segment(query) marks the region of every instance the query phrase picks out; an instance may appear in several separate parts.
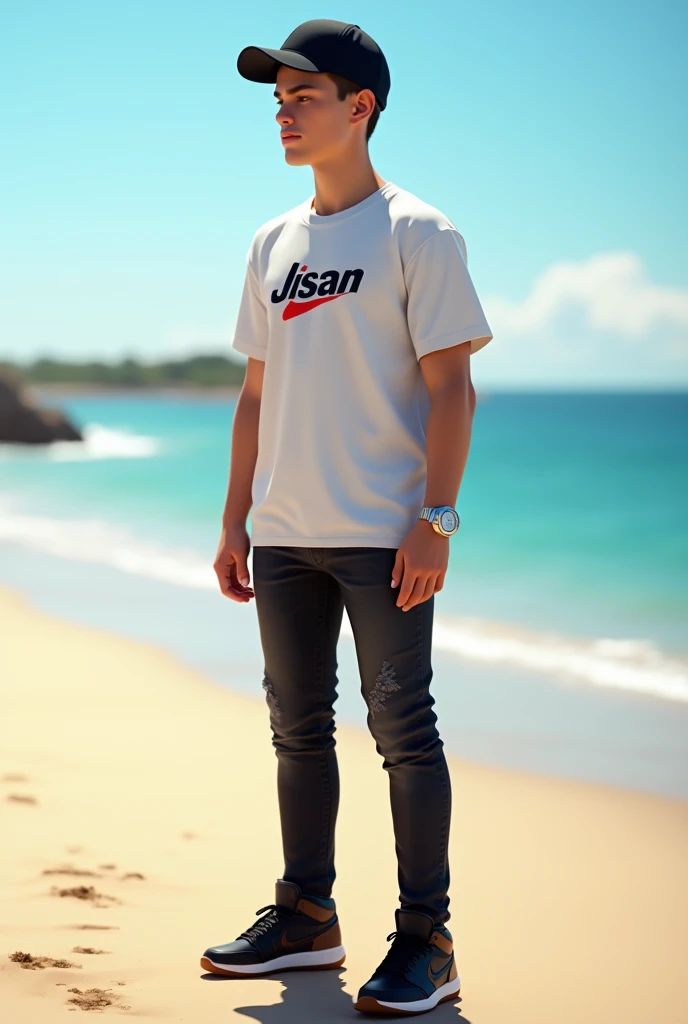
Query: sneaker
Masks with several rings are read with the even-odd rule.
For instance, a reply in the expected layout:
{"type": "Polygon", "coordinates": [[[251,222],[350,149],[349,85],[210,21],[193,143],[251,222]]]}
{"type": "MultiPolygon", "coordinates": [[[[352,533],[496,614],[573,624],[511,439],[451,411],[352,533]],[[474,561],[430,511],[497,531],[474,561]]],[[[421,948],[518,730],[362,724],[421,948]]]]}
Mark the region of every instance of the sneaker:
{"type": "Polygon", "coordinates": [[[201,957],[200,964],[207,972],[231,976],[254,976],[285,969],[326,969],[339,967],[344,962],[345,956],[334,900],[305,895],[297,884],[278,879],[276,883],[275,903],[255,912],[259,915],[269,911],[233,942],[209,947],[201,957]]]}
{"type": "Polygon", "coordinates": [[[377,1014],[411,1014],[427,1012],[442,1002],[455,999],[460,991],[460,979],[456,968],[451,932],[443,925],[435,926],[431,916],[421,912],[397,909],[395,913],[397,929],[386,938],[394,940],[385,957],[368,982],[362,986],[354,1006],[356,1010],[377,1014]]]}

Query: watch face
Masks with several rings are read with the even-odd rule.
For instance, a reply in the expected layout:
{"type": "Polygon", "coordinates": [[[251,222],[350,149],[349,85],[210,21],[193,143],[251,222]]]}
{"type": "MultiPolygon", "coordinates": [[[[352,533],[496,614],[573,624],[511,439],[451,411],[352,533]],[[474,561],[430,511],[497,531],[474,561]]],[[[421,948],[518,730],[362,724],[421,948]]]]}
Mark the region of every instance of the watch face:
{"type": "Polygon", "coordinates": [[[452,510],[445,510],[440,517],[439,523],[443,530],[447,532],[451,532],[456,528],[458,520],[457,514],[452,510]]]}

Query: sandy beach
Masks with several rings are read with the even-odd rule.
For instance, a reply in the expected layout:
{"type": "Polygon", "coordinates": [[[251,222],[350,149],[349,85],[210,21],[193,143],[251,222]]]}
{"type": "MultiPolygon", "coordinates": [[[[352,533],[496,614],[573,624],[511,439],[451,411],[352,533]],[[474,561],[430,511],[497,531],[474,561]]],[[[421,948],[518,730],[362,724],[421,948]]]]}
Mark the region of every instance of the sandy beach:
{"type": "MultiPolygon", "coordinates": [[[[357,991],[385,954],[398,892],[386,775],[368,733],[340,725],[337,732],[342,791],[337,833],[336,900],[348,959],[335,971],[289,972],[255,980],[204,975],[198,959],[208,945],[233,940],[274,897],[274,882],[283,870],[275,782],[276,766],[259,679],[254,698],[220,688],[158,648],[46,616],[10,590],[0,590],[0,825],[4,842],[0,868],[0,1003],[6,1024],[53,1024],[81,1011],[202,1024],[250,1019],[267,1024],[301,1024],[374,1019],[352,1009],[357,991]]],[[[453,788],[451,921],[462,987],[460,997],[432,1012],[433,1020],[493,1024],[610,1024],[640,1018],[659,1024],[686,1024],[688,1013],[683,977],[688,948],[688,803],[615,789],[487,768],[449,757],[453,788]]]]}

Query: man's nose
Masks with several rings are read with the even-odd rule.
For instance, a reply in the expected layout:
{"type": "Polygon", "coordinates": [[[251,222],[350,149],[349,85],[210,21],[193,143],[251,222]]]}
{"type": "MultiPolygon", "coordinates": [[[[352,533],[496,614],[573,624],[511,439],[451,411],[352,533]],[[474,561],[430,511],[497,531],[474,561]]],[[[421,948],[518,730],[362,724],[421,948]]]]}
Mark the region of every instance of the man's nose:
{"type": "Polygon", "coordinates": [[[278,109],[276,116],[277,123],[283,125],[287,125],[293,122],[293,117],[286,108],[283,106],[278,109]]]}

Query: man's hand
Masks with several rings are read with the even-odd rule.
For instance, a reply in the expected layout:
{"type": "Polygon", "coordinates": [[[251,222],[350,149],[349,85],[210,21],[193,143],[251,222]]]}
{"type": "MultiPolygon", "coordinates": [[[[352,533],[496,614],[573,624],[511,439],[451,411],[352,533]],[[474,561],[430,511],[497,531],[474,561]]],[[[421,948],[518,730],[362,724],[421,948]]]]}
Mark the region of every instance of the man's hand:
{"type": "Polygon", "coordinates": [[[250,579],[247,563],[248,555],[250,548],[250,539],[245,526],[236,525],[229,527],[223,527],[217,554],[213,565],[223,594],[233,600],[242,603],[248,602],[254,595],[253,590],[248,586],[250,579]]]}
{"type": "Polygon", "coordinates": [[[405,611],[426,600],[442,589],[449,559],[449,538],[437,533],[428,521],[419,519],[415,526],[407,534],[398,550],[392,574],[392,587],[402,582],[396,604],[405,611]]]}

